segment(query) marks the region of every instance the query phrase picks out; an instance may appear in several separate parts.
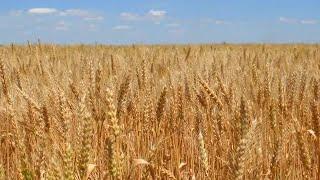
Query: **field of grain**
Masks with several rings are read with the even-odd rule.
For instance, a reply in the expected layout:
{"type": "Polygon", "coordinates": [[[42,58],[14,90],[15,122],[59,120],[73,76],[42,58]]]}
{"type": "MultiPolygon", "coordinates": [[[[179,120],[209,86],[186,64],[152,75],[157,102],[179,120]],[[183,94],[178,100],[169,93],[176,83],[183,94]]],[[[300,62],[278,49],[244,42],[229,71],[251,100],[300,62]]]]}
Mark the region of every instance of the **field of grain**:
{"type": "Polygon", "coordinates": [[[65,46],[37,44],[22,46],[16,45],[0,47],[0,179],[144,179],[320,179],[320,119],[320,45],[242,45],[138,46],[111,46],[93,45],[65,46]]]}

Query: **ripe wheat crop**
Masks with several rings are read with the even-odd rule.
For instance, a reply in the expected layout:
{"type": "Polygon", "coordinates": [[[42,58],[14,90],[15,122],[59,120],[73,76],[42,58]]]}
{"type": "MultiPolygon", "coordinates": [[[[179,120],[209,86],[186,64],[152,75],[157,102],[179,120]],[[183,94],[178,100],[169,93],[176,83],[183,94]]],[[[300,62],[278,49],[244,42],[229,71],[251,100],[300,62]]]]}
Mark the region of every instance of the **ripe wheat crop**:
{"type": "Polygon", "coordinates": [[[126,46],[80,45],[68,46],[37,44],[30,44],[25,46],[20,45],[0,46],[0,179],[80,179],[175,179],[180,180],[213,179],[320,179],[320,45],[208,45],[126,46]]]}

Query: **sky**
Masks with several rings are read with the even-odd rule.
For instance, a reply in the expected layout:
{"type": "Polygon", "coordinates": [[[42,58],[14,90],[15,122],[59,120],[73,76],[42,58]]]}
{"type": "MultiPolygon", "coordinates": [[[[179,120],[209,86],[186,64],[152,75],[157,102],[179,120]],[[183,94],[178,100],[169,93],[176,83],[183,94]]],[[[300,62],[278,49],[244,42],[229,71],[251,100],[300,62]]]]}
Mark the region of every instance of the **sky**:
{"type": "Polygon", "coordinates": [[[225,1],[217,0],[92,0],[12,0],[8,1],[2,0],[0,7],[0,44],[35,42],[39,38],[42,42],[68,44],[74,43],[132,44],[137,43],[153,44],[180,43],[219,43],[223,42],[234,43],[320,43],[320,0],[229,0],[225,1]]]}

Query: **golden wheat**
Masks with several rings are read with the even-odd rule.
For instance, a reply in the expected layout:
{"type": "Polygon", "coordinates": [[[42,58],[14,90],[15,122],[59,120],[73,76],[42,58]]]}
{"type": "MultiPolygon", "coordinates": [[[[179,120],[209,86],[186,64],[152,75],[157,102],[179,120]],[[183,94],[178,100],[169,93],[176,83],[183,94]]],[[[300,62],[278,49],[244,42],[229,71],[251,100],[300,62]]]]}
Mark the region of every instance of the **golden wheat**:
{"type": "Polygon", "coordinates": [[[0,46],[0,179],[171,179],[320,179],[320,174],[320,121],[319,109],[320,45],[288,45],[257,45],[253,44],[241,45],[152,45],[113,46],[99,45],[76,45],[68,46],[39,44],[0,46]]]}

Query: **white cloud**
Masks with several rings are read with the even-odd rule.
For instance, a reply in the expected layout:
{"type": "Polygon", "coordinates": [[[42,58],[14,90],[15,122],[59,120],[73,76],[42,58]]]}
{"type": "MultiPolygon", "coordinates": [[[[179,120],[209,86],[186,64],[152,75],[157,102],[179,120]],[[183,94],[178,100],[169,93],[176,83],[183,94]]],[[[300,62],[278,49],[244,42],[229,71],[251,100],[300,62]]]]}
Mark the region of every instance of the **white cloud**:
{"type": "Polygon", "coordinates": [[[124,12],[120,14],[120,18],[124,20],[131,21],[145,20],[146,21],[152,21],[156,24],[160,24],[160,21],[167,16],[167,12],[163,10],[157,10],[151,9],[151,10],[142,15],[137,14],[128,12],[124,12]]]}
{"type": "Polygon", "coordinates": [[[153,18],[164,18],[166,16],[167,12],[163,10],[155,10],[151,9],[148,13],[148,17],[149,16],[153,18]]]}
{"type": "Polygon", "coordinates": [[[98,15],[95,13],[87,10],[81,9],[68,9],[66,10],[60,11],[59,14],[61,16],[72,16],[79,17],[87,21],[100,21],[104,19],[104,17],[100,15],[98,15]]]}
{"type": "Polygon", "coordinates": [[[318,21],[313,19],[303,20],[294,19],[292,18],[281,17],[280,16],[279,21],[286,24],[297,24],[310,25],[314,25],[319,23],[318,21]]]}
{"type": "Polygon", "coordinates": [[[39,14],[37,15],[46,14],[52,14],[58,12],[58,10],[53,8],[31,8],[33,9],[29,9],[28,12],[30,14],[39,14]]]}
{"type": "MultiPolygon", "coordinates": [[[[38,15],[49,14],[63,16],[68,16],[79,17],[87,21],[99,21],[104,20],[104,17],[101,15],[95,12],[83,9],[71,9],[61,10],[53,8],[33,8],[26,11],[30,14],[36,14],[38,15]]],[[[20,15],[24,12],[22,11],[14,11],[10,13],[13,15],[20,15]]]]}
{"type": "Polygon", "coordinates": [[[232,24],[232,22],[224,20],[213,19],[211,18],[207,18],[205,19],[201,19],[200,22],[205,24],[209,24],[224,25],[228,25],[232,24]]]}
{"type": "Polygon", "coordinates": [[[314,25],[320,23],[316,20],[301,20],[300,23],[303,24],[314,25]]]}
{"type": "Polygon", "coordinates": [[[111,29],[116,30],[127,30],[131,29],[131,26],[125,25],[117,25],[119,26],[115,26],[111,29]]]}
{"type": "Polygon", "coordinates": [[[124,20],[133,21],[140,20],[142,17],[137,14],[126,12],[124,12],[120,14],[120,17],[124,20]]]}
{"type": "Polygon", "coordinates": [[[298,22],[296,19],[284,17],[280,17],[279,20],[280,22],[288,24],[294,24],[298,22]]]}
{"type": "Polygon", "coordinates": [[[86,17],[90,16],[90,14],[87,10],[77,9],[66,9],[68,10],[61,11],[59,14],[62,16],[73,16],[86,17]]]}

